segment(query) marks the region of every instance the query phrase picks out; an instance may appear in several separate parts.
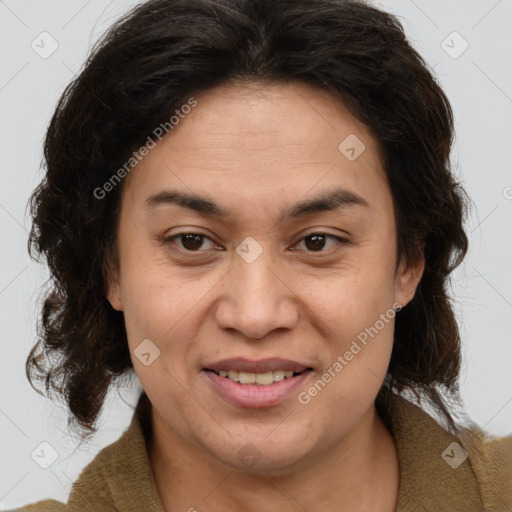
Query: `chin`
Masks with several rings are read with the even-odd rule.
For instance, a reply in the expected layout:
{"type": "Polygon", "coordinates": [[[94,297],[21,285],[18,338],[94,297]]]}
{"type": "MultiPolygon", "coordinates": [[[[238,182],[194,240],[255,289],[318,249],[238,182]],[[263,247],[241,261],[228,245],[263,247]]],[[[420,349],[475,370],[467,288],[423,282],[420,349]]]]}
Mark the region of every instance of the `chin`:
{"type": "Polygon", "coordinates": [[[219,451],[219,443],[214,444],[209,451],[218,460],[233,470],[256,474],[270,472],[276,475],[290,473],[297,470],[303,463],[308,454],[314,450],[314,442],[311,436],[311,431],[290,435],[290,429],[285,427],[279,434],[266,429],[264,433],[260,431],[255,435],[251,435],[247,432],[243,435],[227,439],[223,450],[219,451]]]}

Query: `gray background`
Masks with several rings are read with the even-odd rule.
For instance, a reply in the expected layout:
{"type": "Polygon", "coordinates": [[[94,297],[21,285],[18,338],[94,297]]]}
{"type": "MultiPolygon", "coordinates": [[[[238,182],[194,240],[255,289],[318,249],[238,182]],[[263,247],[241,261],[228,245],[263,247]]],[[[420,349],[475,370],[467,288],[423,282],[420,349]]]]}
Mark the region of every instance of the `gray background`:
{"type": "MultiPolygon", "coordinates": [[[[48,0],[44,2],[25,0],[0,0],[0,106],[1,110],[0,223],[2,249],[0,271],[0,323],[2,335],[0,426],[1,461],[0,478],[0,508],[5,510],[47,497],[66,501],[71,485],[82,469],[102,447],[114,441],[128,424],[139,388],[137,383],[109,395],[107,406],[108,418],[102,416],[100,432],[93,442],[78,449],[67,431],[65,409],[32,391],[25,377],[24,362],[35,339],[39,295],[46,276],[45,268],[29,261],[26,246],[28,225],[25,207],[29,194],[41,178],[42,139],[57,100],[64,88],[80,69],[91,45],[120,14],[139,1],[116,0],[107,4],[99,0],[48,0]],[[39,36],[47,31],[59,46],[51,56],[43,59],[32,47],[45,38],[45,50],[51,49],[49,36],[39,36]],[[47,458],[54,449],[58,459],[47,470],[40,467],[30,455],[46,450],[47,458]]],[[[457,134],[452,165],[476,204],[468,224],[472,248],[463,266],[454,273],[453,292],[464,344],[465,362],[461,378],[463,394],[469,415],[481,426],[497,436],[512,433],[512,346],[510,333],[512,329],[512,149],[512,31],[512,0],[397,0],[373,3],[399,16],[411,41],[434,69],[454,108],[457,134]]]]}

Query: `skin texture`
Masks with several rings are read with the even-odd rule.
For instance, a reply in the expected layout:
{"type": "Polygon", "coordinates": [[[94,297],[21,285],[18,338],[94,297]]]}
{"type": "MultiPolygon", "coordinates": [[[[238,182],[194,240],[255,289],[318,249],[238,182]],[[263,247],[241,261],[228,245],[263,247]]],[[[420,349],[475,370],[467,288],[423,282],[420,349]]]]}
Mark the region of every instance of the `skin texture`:
{"type": "Polygon", "coordinates": [[[211,362],[230,357],[262,358],[281,357],[306,363],[314,369],[299,391],[307,390],[346,351],[357,336],[398,303],[405,306],[413,296],[423,270],[423,260],[396,268],[396,231],[392,197],[372,134],[335,98],[323,90],[299,82],[272,86],[227,84],[197,96],[198,105],[136,167],[124,182],[118,237],[120,268],[109,285],[108,298],[114,308],[123,311],[135,371],[151,402],[154,438],[148,453],[165,510],[199,510],[290,511],[300,510],[395,511],[399,480],[399,466],[393,438],[377,413],[373,403],[387,372],[393,341],[393,319],[378,332],[329,384],[304,406],[294,393],[279,405],[256,410],[229,404],[216,393],[201,370],[211,362]],[[369,206],[355,205],[280,221],[280,214],[297,202],[340,186],[364,198],[369,206]],[[170,189],[203,195],[231,213],[227,219],[215,219],[174,204],[145,207],[148,196],[170,189]],[[338,150],[338,145],[352,133],[366,145],[361,155],[352,162],[338,150]],[[249,264],[234,250],[249,235],[264,249],[256,260],[249,264]],[[132,352],[147,338],[160,349],[160,356],[147,367],[132,352]],[[248,469],[236,454],[249,442],[255,446],[260,459],[248,469]],[[179,238],[162,246],[157,239],[182,232],[199,233],[209,237],[192,243],[179,238]],[[347,244],[328,238],[317,248],[306,235],[325,233],[347,239],[347,244]]]}

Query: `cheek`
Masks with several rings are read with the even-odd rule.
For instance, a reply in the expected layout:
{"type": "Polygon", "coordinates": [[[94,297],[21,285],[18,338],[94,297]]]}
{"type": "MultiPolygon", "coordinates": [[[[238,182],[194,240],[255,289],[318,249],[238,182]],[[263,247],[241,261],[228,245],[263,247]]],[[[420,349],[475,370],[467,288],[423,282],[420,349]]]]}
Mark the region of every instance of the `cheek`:
{"type": "Polygon", "coordinates": [[[204,288],[208,286],[207,280],[193,279],[192,274],[185,269],[181,270],[171,265],[162,248],[158,247],[155,242],[148,240],[148,234],[134,229],[133,237],[128,236],[132,233],[125,233],[121,259],[122,263],[120,288],[127,331],[133,342],[141,337],[160,339],[164,331],[170,329],[193,308],[205,293],[204,288]]]}
{"type": "Polygon", "coordinates": [[[153,267],[148,266],[130,275],[126,274],[123,289],[123,308],[129,348],[134,370],[143,388],[154,403],[171,402],[173,406],[187,409],[187,405],[182,403],[179,397],[184,386],[189,388],[187,368],[191,349],[195,348],[193,340],[197,339],[197,329],[201,324],[197,319],[198,304],[205,293],[204,287],[207,283],[191,280],[185,282],[175,275],[163,271],[164,265],[153,267]]]}
{"type": "MultiPolygon", "coordinates": [[[[394,306],[394,251],[389,251],[390,243],[379,245],[369,244],[344,268],[332,273],[324,282],[314,281],[304,281],[303,288],[308,307],[318,322],[317,329],[323,336],[326,342],[324,346],[327,355],[323,361],[325,365],[319,377],[331,381],[328,385],[329,391],[319,393],[317,405],[321,407],[329,407],[329,403],[345,403],[344,411],[351,410],[360,412],[359,405],[369,404],[374,398],[384,379],[391,355],[393,340],[395,311],[394,306]]],[[[317,388],[321,390],[321,383],[317,388]]]]}
{"type": "Polygon", "coordinates": [[[393,305],[395,296],[394,283],[394,252],[389,250],[389,244],[384,248],[372,243],[348,256],[340,267],[320,277],[302,273],[300,279],[294,278],[293,288],[300,296],[310,311],[314,312],[324,335],[331,337],[336,334],[343,340],[356,336],[361,330],[374,324],[381,314],[386,313],[393,305]]]}
{"type": "Polygon", "coordinates": [[[195,272],[189,272],[185,269],[172,268],[169,263],[161,258],[157,260],[147,257],[134,260],[135,265],[126,267],[122,289],[124,316],[130,350],[135,369],[142,383],[145,373],[152,373],[146,378],[153,378],[157,371],[166,371],[173,375],[181,375],[180,380],[185,377],[186,368],[192,367],[197,357],[197,344],[201,338],[199,330],[204,328],[203,324],[208,312],[207,308],[208,298],[218,284],[222,276],[215,272],[206,272],[200,276],[195,272]],[[139,345],[147,338],[155,344],[159,352],[159,357],[149,369],[136,359],[139,345]]]}
{"type": "Polygon", "coordinates": [[[393,346],[394,322],[396,314],[391,298],[379,293],[371,294],[366,290],[367,294],[353,295],[352,302],[346,301],[346,307],[337,309],[336,321],[331,323],[330,335],[325,346],[325,353],[329,355],[324,358],[324,366],[318,373],[315,380],[302,396],[302,404],[310,398],[317,411],[329,411],[329,425],[349,425],[358,421],[374,400],[385,378],[393,346]]]}

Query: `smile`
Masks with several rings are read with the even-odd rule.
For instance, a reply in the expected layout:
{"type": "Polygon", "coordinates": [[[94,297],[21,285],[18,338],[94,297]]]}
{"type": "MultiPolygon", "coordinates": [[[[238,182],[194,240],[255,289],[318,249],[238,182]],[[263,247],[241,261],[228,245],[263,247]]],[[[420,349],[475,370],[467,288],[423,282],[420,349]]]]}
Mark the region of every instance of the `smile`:
{"type": "Polygon", "coordinates": [[[275,406],[282,403],[288,398],[297,394],[304,383],[313,372],[313,368],[306,362],[302,363],[280,358],[270,358],[258,361],[253,361],[243,358],[232,358],[210,363],[202,369],[202,375],[206,377],[206,383],[213,393],[227,403],[240,407],[249,408],[262,408],[275,406]]]}
{"type": "Polygon", "coordinates": [[[245,385],[255,384],[261,386],[267,386],[301,374],[303,372],[295,372],[287,370],[279,370],[271,372],[261,373],[254,373],[241,371],[227,370],[221,370],[217,372],[210,370],[212,371],[221,377],[229,379],[232,381],[245,385]]]}

